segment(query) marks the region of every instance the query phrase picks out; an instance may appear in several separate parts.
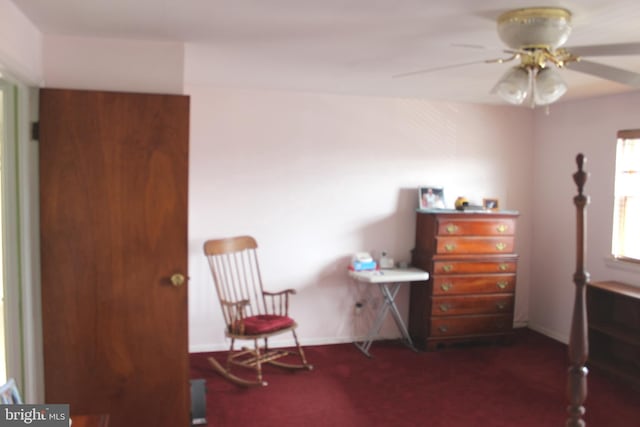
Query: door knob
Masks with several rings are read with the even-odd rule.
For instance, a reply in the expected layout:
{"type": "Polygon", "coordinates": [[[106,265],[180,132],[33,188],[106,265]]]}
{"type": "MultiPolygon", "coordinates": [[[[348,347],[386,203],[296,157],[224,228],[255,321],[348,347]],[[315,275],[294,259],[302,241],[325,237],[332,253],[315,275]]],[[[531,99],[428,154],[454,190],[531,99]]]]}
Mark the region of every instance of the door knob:
{"type": "Polygon", "coordinates": [[[185,276],[179,273],[175,273],[177,274],[173,274],[170,279],[171,282],[174,287],[179,287],[183,285],[185,281],[185,276]]]}

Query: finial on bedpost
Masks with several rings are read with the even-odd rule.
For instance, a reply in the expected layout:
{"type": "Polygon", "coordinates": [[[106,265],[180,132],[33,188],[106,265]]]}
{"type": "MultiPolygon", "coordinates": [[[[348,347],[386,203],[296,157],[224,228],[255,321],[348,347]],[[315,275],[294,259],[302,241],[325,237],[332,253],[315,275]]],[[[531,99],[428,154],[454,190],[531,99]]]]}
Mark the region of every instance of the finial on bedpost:
{"type": "Polygon", "coordinates": [[[578,192],[579,196],[583,196],[583,188],[586,182],[587,178],[587,173],[583,171],[583,167],[585,160],[584,155],[581,153],[576,156],[576,162],[578,167],[578,171],[573,174],[574,181],[578,187],[578,192]]]}
{"type": "Polygon", "coordinates": [[[588,174],[582,170],[585,160],[583,153],[576,156],[578,171],[572,175],[578,189],[578,194],[574,198],[574,203],[576,207],[577,221],[576,270],[573,277],[575,285],[575,298],[568,353],[570,364],[568,375],[567,395],[570,403],[567,409],[569,417],[566,423],[566,427],[582,427],[586,426],[583,416],[585,412],[584,404],[587,393],[587,383],[586,379],[588,372],[586,365],[588,354],[588,342],[586,304],[586,285],[589,279],[589,274],[585,271],[584,260],[586,256],[585,234],[586,226],[586,217],[585,208],[588,203],[588,197],[583,194],[583,190],[588,174]]]}

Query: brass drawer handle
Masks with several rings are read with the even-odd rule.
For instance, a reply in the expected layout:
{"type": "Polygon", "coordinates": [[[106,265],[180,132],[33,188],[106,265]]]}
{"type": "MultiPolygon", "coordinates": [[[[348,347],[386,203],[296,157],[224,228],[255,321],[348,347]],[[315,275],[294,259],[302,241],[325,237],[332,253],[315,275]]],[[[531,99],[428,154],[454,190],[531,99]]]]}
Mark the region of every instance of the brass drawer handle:
{"type": "Polygon", "coordinates": [[[450,252],[454,250],[455,250],[456,246],[455,244],[451,243],[447,244],[445,244],[444,249],[445,247],[445,251],[450,252]]]}
{"type": "Polygon", "coordinates": [[[439,328],[438,328],[440,332],[444,332],[443,333],[448,331],[448,327],[445,325],[441,325],[443,326],[439,326],[439,328]]]}
{"type": "Polygon", "coordinates": [[[441,284],[441,289],[446,292],[450,290],[453,286],[452,283],[448,282],[441,284]]]}
{"type": "Polygon", "coordinates": [[[442,266],[443,271],[449,273],[447,272],[451,272],[453,269],[453,265],[449,264],[442,266]]]}
{"type": "Polygon", "coordinates": [[[440,304],[439,307],[442,312],[447,312],[449,310],[450,306],[449,304],[440,304]]]}
{"type": "Polygon", "coordinates": [[[497,287],[501,289],[504,289],[508,286],[508,282],[506,281],[498,281],[497,283],[497,287]]]}
{"type": "Polygon", "coordinates": [[[499,224],[496,228],[496,229],[499,233],[503,233],[507,231],[508,230],[508,226],[504,224],[499,224]]]}
{"type": "Polygon", "coordinates": [[[507,271],[509,266],[507,265],[509,264],[501,263],[503,264],[499,264],[498,269],[501,271],[507,271]]]}
{"type": "Polygon", "coordinates": [[[506,308],[506,304],[504,303],[497,303],[496,306],[498,310],[504,310],[506,308]]]}
{"type": "Polygon", "coordinates": [[[458,226],[454,224],[450,224],[446,226],[446,231],[449,233],[454,233],[458,230],[458,226]]]}
{"type": "Polygon", "coordinates": [[[503,242],[498,242],[495,246],[498,251],[502,251],[506,249],[507,248],[507,244],[503,242]]]}

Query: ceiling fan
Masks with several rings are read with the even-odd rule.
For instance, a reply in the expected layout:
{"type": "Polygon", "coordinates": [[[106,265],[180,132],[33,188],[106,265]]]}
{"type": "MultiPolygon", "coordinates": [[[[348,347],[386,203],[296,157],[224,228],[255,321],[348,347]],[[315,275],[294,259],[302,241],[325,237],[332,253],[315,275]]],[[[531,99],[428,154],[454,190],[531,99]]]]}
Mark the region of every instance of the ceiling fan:
{"type": "Polygon", "coordinates": [[[640,89],[640,73],[630,71],[590,61],[583,58],[594,56],[609,56],[640,55],[640,42],[632,43],[570,47],[562,47],[568,40],[571,30],[571,12],[563,8],[547,7],[534,7],[507,11],[497,18],[497,31],[500,38],[509,48],[503,50],[510,57],[471,62],[399,74],[393,77],[402,77],[477,63],[501,63],[519,60],[519,64],[509,69],[500,79],[491,91],[509,103],[519,105],[527,102],[531,107],[547,105],[557,101],[565,94],[568,88],[557,69],[566,68],[640,89]]]}

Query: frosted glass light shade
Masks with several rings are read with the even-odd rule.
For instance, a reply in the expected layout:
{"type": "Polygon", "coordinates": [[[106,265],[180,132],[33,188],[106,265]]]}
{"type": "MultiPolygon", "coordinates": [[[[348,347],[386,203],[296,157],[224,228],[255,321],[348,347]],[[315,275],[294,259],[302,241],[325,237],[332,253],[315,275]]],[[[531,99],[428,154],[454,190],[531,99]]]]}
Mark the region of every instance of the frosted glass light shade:
{"type": "Polygon", "coordinates": [[[518,105],[522,104],[527,97],[529,90],[529,73],[524,67],[513,67],[504,74],[495,87],[495,92],[504,100],[512,104],[518,105]]]}
{"type": "Polygon", "coordinates": [[[535,80],[535,85],[534,96],[536,105],[547,105],[556,101],[565,94],[567,90],[567,86],[558,72],[552,68],[545,68],[538,71],[535,80]]]}

